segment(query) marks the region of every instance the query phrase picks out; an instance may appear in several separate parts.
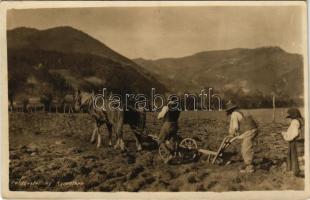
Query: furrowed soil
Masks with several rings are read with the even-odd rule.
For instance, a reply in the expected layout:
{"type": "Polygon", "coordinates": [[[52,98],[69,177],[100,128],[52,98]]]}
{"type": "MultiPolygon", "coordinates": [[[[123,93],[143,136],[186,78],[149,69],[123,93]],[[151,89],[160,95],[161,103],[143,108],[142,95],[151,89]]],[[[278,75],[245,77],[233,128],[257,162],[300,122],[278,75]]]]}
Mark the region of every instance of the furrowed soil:
{"type": "MultiPolygon", "coordinates": [[[[91,144],[90,139],[94,126],[92,119],[86,114],[16,113],[9,113],[9,151],[10,155],[9,174],[9,190],[18,191],[150,191],[217,191],[276,190],[304,190],[304,176],[296,177],[285,171],[287,144],[278,133],[287,129],[288,124],[285,120],[285,110],[277,110],[276,122],[272,123],[272,111],[267,109],[261,109],[250,111],[259,123],[259,131],[255,143],[255,174],[239,174],[239,167],[243,165],[240,153],[240,141],[233,143],[227,150],[222,164],[213,165],[207,162],[207,156],[201,155],[194,162],[168,165],[163,162],[159,156],[157,147],[150,141],[143,141],[144,151],[136,152],[134,136],[128,125],[124,125],[124,138],[127,149],[125,153],[108,146],[106,128],[102,126],[103,140],[102,147],[97,149],[95,144],[91,144]]],[[[190,137],[196,140],[199,148],[216,151],[227,132],[228,122],[224,112],[183,112],[179,123],[180,129],[179,133],[183,137],[190,137]]],[[[162,122],[157,121],[154,113],[148,113],[146,134],[158,134],[162,122]]],[[[301,167],[303,164],[303,153],[304,147],[303,140],[299,141],[298,148],[301,167]]]]}

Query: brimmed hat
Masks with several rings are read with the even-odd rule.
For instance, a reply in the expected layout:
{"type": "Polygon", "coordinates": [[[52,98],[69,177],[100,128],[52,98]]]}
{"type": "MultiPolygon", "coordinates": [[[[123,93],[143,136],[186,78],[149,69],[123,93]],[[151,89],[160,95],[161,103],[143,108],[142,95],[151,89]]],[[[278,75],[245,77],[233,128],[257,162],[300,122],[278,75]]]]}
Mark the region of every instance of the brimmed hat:
{"type": "Polygon", "coordinates": [[[169,100],[168,103],[168,105],[174,104],[178,102],[177,100],[169,100]]]}
{"type": "Polygon", "coordinates": [[[288,108],[287,114],[289,114],[285,117],[288,118],[294,119],[301,118],[302,117],[300,111],[296,108],[290,108],[289,110],[288,108]]]}
{"type": "Polygon", "coordinates": [[[226,105],[226,109],[225,110],[227,113],[239,107],[235,104],[233,104],[230,100],[226,105]]]}

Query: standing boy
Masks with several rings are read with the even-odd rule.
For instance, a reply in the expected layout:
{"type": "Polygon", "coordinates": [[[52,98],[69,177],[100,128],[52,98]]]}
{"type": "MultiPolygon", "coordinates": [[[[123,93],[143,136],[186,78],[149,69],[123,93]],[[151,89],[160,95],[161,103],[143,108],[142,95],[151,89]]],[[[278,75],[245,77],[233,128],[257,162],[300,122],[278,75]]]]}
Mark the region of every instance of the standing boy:
{"type": "Polygon", "coordinates": [[[287,118],[291,119],[290,120],[290,125],[287,130],[286,132],[282,132],[282,137],[283,135],[284,140],[288,142],[287,164],[287,170],[292,172],[295,176],[298,176],[300,172],[298,160],[296,141],[301,132],[301,129],[303,120],[299,110],[296,108],[292,108],[287,111],[288,115],[287,118]]]}

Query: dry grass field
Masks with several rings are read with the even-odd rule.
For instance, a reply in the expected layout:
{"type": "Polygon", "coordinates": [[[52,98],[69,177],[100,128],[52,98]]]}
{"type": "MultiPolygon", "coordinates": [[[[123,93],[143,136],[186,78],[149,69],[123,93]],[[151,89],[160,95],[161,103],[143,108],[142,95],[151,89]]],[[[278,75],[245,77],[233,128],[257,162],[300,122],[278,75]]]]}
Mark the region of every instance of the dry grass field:
{"type": "MultiPolygon", "coordinates": [[[[227,191],[266,190],[302,190],[304,186],[304,178],[291,175],[285,171],[286,143],[277,132],[285,130],[289,123],[284,119],[286,109],[277,109],[276,122],[272,123],[272,109],[249,110],[257,120],[259,124],[259,132],[255,144],[255,164],[256,172],[252,174],[240,174],[238,168],[243,164],[239,151],[239,141],[232,144],[227,151],[225,158],[232,161],[227,165],[212,165],[206,161],[206,156],[202,155],[195,162],[173,165],[168,165],[163,163],[159,156],[156,148],[151,149],[149,144],[146,140],[143,144],[146,149],[141,152],[136,152],[133,134],[127,125],[124,130],[127,153],[122,153],[118,150],[108,147],[106,129],[102,128],[104,134],[102,147],[97,149],[95,145],[90,143],[90,138],[93,128],[92,119],[86,114],[63,114],[41,113],[32,114],[22,113],[10,113],[9,120],[10,180],[10,190],[19,191],[176,191],[213,191],[218,192],[227,191]]],[[[224,112],[182,112],[180,120],[180,134],[184,137],[190,137],[196,140],[199,148],[216,150],[227,133],[228,122],[224,112]]],[[[155,134],[159,132],[161,122],[156,120],[154,113],[148,113],[147,118],[147,133],[155,134]]],[[[302,140],[299,144],[299,155],[302,161],[304,145],[302,140]]]]}

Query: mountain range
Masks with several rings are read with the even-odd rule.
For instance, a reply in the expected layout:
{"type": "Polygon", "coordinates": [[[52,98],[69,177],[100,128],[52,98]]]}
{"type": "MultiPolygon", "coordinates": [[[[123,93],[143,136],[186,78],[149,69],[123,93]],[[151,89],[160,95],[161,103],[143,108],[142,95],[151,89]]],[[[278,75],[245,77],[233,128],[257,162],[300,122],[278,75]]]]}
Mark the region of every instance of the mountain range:
{"type": "Polygon", "coordinates": [[[259,93],[266,95],[274,94],[296,98],[303,96],[303,59],[302,55],[289,53],[278,47],[263,47],[252,49],[238,48],[229,50],[207,51],[197,53],[189,56],[177,58],[168,58],[153,60],[147,60],[142,58],[134,59],[135,62],[153,74],[172,91],[189,91],[196,92],[203,88],[213,87],[215,89],[222,92],[229,91],[240,92],[244,94],[259,93]]]}
{"type": "Polygon", "coordinates": [[[149,93],[151,88],[156,88],[157,93],[163,93],[167,91],[178,92],[198,92],[204,88],[212,87],[223,96],[231,95],[243,97],[248,96],[269,98],[275,94],[283,99],[303,99],[303,57],[298,54],[289,53],[279,47],[264,47],[252,49],[239,48],[227,50],[206,51],[179,58],[166,58],[154,60],[149,60],[141,58],[131,60],[113,50],[101,42],[81,31],[71,27],[57,27],[44,30],[39,30],[31,28],[21,27],[7,31],[8,51],[8,67],[9,95],[10,101],[20,101],[26,98],[46,96],[54,96],[54,99],[62,98],[76,88],[88,91],[94,90],[99,91],[104,87],[117,92],[123,91],[139,93],[149,93]]]}

